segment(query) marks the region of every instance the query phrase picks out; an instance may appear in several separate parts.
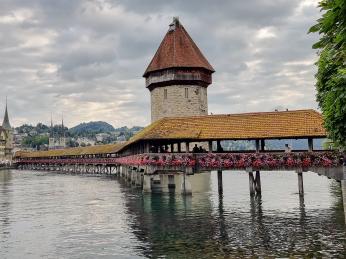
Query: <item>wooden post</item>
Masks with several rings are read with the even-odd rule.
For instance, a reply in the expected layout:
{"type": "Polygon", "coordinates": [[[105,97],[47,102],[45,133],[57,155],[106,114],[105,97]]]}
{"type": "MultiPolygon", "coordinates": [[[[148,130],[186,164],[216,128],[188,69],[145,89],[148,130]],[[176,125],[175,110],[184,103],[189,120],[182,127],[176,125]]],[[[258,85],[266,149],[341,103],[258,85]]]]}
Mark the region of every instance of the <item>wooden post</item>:
{"type": "Polygon", "coordinates": [[[218,190],[219,194],[222,194],[223,193],[223,189],[222,176],[222,170],[218,170],[217,172],[218,184],[218,190]]]}
{"type": "Polygon", "coordinates": [[[298,169],[297,171],[298,179],[298,183],[299,195],[304,195],[303,179],[303,175],[302,170],[298,169]]]}
{"type": "Polygon", "coordinates": [[[260,140],[258,139],[254,140],[256,141],[256,152],[259,152],[260,150],[260,140]]]}
{"type": "Polygon", "coordinates": [[[150,143],[146,142],[144,144],[144,153],[149,153],[150,151],[150,143]]]}
{"type": "Polygon", "coordinates": [[[191,184],[189,180],[189,178],[186,174],[186,172],[184,172],[182,176],[183,177],[182,182],[181,189],[181,193],[184,195],[191,195],[192,193],[192,189],[191,184]]]}
{"type": "Polygon", "coordinates": [[[263,139],[259,140],[261,141],[261,151],[264,151],[265,149],[265,140],[263,139]]]}
{"type": "Polygon", "coordinates": [[[208,144],[208,150],[209,152],[213,152],[213,141],[209,141],[208,144]]]}
{"type": "Polygon", "coordinates": [[[311,152],[313,151],[313,138],[308,138],[308,151],[311,152]]]}
{"type": "Polygon", "coordinates": [[[189,153],[189,142],[185,142],[185,150],[186,148],[185,152],[188,153],[189,153]]]}
{"type": "Polygon", "coordinates": [[[255,184],[255,189],[257,194],[261,195],[261,182],[260,175],[260,171],[256,171],[255,184]]]}
{"type": "Polygon", "coordinates": [[[151,191],[151,176],[149,175],[145,175],[144,173],[143,178],[143,192],[146,193],[150,193],[151,191]]]}
{"type": "Polygon", "coordinates": [[[175,191],[176,186],[175,185],[174,175],[168,175],[168,191],[174,193],[175,191]]]}
{"type": "Polygon", "coordinates": [[[181,153],[181,142],[177,143],[178,147],[178,153],[181,153]]]}
{"type": "Polygon", "coordinates": [[[254,178],[253,173],[252,171],[248,171],[249,177],[249,182],[250,196],[256,195],[255,194],[255,182],[254,178]]]}
{"type": "Polygon", "coordinates": [[[221,145],[220,140],[217,140],[217,152],[220,152],[221,150],[221,145]]]}

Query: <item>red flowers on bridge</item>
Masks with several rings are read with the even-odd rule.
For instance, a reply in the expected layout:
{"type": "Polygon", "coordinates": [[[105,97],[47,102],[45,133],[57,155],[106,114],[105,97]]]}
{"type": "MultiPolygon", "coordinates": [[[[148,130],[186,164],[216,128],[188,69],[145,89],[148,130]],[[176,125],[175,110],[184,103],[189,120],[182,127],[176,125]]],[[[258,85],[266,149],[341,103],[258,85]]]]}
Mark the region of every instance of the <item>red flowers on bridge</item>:
{"type": "Polygon", "coordinates": [[[305,152],[295,153],[290,153],[198,153],[194,154],[172,153],[166,153],[152,154],[152,153],[113,158],[69,158],[51,159],[47,158],[41,159],[21,159],[16,163],[31,164],[65,164],[108,165],[150,166],[163,167],[167,168],[172,167],[194,167],[198,169],[245,169],[250,167],[261,170],[288,169],[318,167],[322,168],[335,167],[342,165],[344,160],[343,155],[337,152],[305,152]]]}

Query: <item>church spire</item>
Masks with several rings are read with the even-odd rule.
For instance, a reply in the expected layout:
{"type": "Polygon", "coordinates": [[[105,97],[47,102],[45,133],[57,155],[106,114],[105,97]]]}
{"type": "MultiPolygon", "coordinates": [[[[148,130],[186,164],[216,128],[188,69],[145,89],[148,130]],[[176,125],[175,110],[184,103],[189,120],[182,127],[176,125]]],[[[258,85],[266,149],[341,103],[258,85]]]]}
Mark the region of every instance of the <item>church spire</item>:
{"type": "Polygon", "coordinates": [[[10,125],[8,113],[7,102],[7,98],[6,96],[6,101],[5,112],[4,119],[2,125],[3,128],[7,130],[10,130],[11,129],[11,125],[10,125]]]}
{"type": "Polygon", "coordinates": [[[53,138],[54,137],[54,133],[53,124],[52,111],[51,114],[51,119],[50,134],[50,138],[53,138]]]}
{"type": "Polygon", "coordinates": [[[60,137],[65,137],[64,125],[64,121],[63,112],[62,115],[62,136],[60,137]]]}

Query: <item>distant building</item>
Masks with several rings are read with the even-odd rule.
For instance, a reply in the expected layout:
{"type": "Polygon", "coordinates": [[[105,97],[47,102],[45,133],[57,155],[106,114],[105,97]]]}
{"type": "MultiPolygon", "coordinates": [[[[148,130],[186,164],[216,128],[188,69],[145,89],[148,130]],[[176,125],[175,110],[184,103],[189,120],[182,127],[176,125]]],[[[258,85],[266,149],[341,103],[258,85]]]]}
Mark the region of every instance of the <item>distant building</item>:
{"type": "Polygon", "coordinates": [[[78,137],[76,140],[76,141],[79,145],[80,146],[94,146],[96,141],[88,138],[86,137],[78,137]]]}
{"type": "Polygon", "coordinates": [[[143,75],[146,79],[146,86],[150,92],[151,96],[151,121],[153,122],[164,117],[182,117],[189,116],[208,115],[207,87],[212,83],[212,74],[214,70],[177,18],[173,18],[173,22],[170,24],[169,29],[154,56],[143,75]]]}
{"type": "Polygon", "coordinates": [[[126,137],[125,134],[121,134],[117,137],[116,142],[117,143],[121,143],[126,141],[126,137]]]}
{"type": "Polygon", "coordinates": [[[110,136],[108,133],[99,133],[95,135],[95,137],[98,142],[102,142],[102,141],[110,136]]]}
{"type": "Polygon", "coordinates": [[[57,133],[55,132],[54,131],[53,122],[51,119],[51,132],[50,132],[48,148],[49,150],[56,149],[61,149],[66,148],[67,144],[67,140],[66,135],[64,128],[64,123],[62,118],[62,123],[60,127],[59,125],[59,129],[57,133]]]}
{"type": "Polygon", "coordinates": [[[7,105],[7,99],[6,102],[5,113],[3,121],[2,126],[0,126],[0,161],[8,160],[12,160],[13,148],[13,130],[11,127],[9,120],[7,105]]]}

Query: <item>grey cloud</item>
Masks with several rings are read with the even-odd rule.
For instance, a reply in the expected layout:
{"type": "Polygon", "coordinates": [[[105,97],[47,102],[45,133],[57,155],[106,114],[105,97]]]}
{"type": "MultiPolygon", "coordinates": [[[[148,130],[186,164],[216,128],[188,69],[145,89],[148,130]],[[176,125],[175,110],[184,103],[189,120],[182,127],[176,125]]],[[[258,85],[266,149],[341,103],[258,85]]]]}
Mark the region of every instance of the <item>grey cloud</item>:
{"type": "MultiPolygon", "coordinates": [[[[8,95],[12,120],[15,125],[24,122],[48,122],[52,110],[57,118],[62,112],[66,113],[66,124],[72,126],[84,120],[106,120],[116,126],[129,125],[144,125],[150,122],[150,97],[142,75],[166,32],[173,15],[178,15],[183,24],[202,51],[217,71],[213,76],[214,82],[209,88],[209,110],[214,113],[222,113],[272,110],[276,106],[291,108],[316,108],[314,88],[314,77],[315,69],[312,63],[316,56],[311,46],[317,37],[305,34],[319,16],[319,10],[312,5],[299,6],[303,2],[298,0],[212,1],[164,1],[152,0],[144,1],[134,0],[120,1],[102,0],[77,1],[63,0],[1,0],[0,8],[0,82],[1,96],[8,95]],[[259,38],[255,37],[262,28],[270,28],[276,37],[259,38]],[[12,22],[1,23],[1,17],[12,17],[12,22]]],[[[0,113],[5,100],[0,98],[0,113]]]]}

